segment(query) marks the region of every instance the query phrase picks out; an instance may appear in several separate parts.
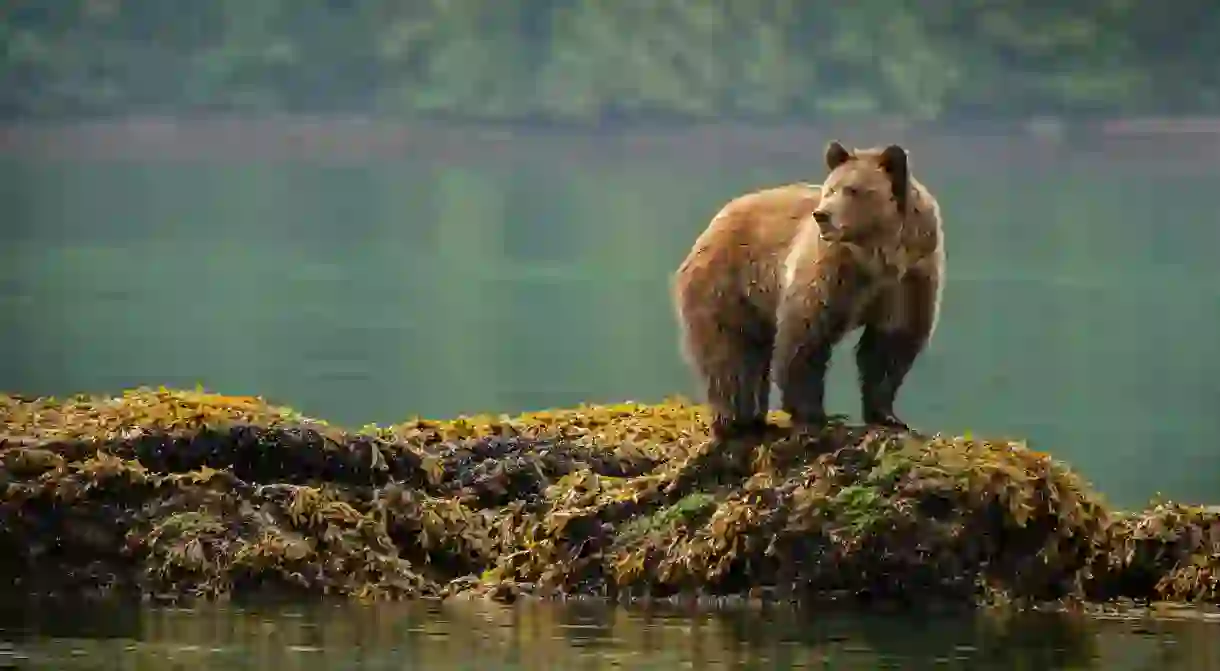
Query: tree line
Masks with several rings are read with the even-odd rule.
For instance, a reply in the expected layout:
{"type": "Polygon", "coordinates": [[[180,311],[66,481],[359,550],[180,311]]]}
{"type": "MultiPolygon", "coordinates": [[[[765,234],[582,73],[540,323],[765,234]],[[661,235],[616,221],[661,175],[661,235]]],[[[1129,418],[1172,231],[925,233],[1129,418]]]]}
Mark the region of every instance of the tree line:
{"type": "Polygon", "coordinates": [[[1171,6],[1133,0],[1095,0],[1089,3],[999,2],[992,0],[859,0],[848,4],[819,0],[532,0],[516,2],[450,0],[13,0],[1,8],[0,114],[8,118],[74,118],[136,113],[185,115],[223,112],[352,113],[462,120],[585,123],[625,120],[720,120],[785,121],[865,115],[893,115],[922,120],[1026,118],[1032,116],[1200,115],[1220,112],[1220,68],[1216,68],[1220,14],[1204,0],[1178,0],[1171,6]]]}

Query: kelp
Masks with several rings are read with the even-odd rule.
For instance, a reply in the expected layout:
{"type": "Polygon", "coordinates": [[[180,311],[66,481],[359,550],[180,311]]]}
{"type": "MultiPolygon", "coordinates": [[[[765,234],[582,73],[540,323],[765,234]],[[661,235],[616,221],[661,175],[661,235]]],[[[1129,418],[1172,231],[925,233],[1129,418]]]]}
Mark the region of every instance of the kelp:
{"type": "Polygon", "coordinates": [[[492,415],[345,430],[258,398],[163,389],[137,389],[115,397],[27,398],[0,395],[0,572],[16,589],[34,593],[121,593],[161,599],[228,599],[269,592],[388,599],[477,595],[509,601],[523,594],[641,599],[702,598],[849,599],[892,602],[1035,603],[1067,599],[1153,599],[1219,603],[1220,515],[1216,510],[1161,503],[1140,514],[1111,513],[1082,478],[1048,456],[1014,441],[923,435],[834,423],[816,434],[793,431],[782,413],[772,413],[770,436],[755,442],[710,440],[703,408],[676,399],[653,405],[588,406],[516,416],[492,415]]]}

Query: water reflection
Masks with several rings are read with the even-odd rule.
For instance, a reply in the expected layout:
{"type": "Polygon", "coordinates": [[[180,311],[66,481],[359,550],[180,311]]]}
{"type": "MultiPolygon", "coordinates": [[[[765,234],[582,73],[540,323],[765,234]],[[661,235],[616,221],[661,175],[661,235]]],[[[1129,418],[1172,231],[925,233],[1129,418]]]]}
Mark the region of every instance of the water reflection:
{"type": "Polygon", "coordinates": [[[6,604],[0,610],[0,668],[63,669],[483,669],[768,669],[801,668],[872,669],[1096,669],[1169,671],[1220,668],[1220,625],[1199,620],[1103,620],[1066,615],[920,617],[795,611],[787,609],[696,611],[678,609],[622,609],[589,603],[496,605],[477,600],[366,606],[347,604],[245,607],[208,606],[192,609],[6,604]]]}

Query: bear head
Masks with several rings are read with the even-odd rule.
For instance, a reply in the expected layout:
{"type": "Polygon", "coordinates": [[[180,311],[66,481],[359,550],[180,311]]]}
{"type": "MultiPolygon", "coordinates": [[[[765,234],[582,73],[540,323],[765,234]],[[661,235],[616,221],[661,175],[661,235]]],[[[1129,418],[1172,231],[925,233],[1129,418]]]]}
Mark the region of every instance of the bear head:
{"type": "Polygon", "coordinates": [[[824,240],[857,243],[866,243],[872,240],[890,238],[901,230],[906,210],[910,183],[907,153],[902,147],[893,144],[882,149],[858,149],[850,151],[835,140],[826,148],[825,159],[829,172],[822,186],[820,203],[813,215],[824,240]]]}

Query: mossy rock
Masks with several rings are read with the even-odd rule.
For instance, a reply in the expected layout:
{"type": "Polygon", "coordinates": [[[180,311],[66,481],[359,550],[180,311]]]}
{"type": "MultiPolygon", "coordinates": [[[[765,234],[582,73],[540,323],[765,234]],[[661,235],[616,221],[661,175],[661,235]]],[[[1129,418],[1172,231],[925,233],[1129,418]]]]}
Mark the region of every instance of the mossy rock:
{"type": "Polygon", "coordinates": [[[509,600],[522,592],[656,598],[680,595],[759,595],[798,599],[844,596],[873,599],[1032,602],[1085,596],[1101,600],[1122,596],[1218,601],[1213,574],[1219,516],[1202,509],[1157,507],[1142,517],[1110,514],[1085,482],[1060,463],[1017,442],[899,433],[834,423],[816,436],[792,432],[781,413],[773,413],[773,436],[756,443],[715,443],[708,438],[704,408],[676,399],[653,405],[627,404],[439,421],[416,419],[393,426],[343,430],[258,398],[141,388],[112,398],[26,399],[0,395],[0,565],[19,591],[117,591],[158,598],[233,598],[268,590],[369,598],[443,597],[466,591],[509,600]]]}

